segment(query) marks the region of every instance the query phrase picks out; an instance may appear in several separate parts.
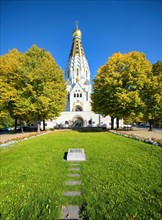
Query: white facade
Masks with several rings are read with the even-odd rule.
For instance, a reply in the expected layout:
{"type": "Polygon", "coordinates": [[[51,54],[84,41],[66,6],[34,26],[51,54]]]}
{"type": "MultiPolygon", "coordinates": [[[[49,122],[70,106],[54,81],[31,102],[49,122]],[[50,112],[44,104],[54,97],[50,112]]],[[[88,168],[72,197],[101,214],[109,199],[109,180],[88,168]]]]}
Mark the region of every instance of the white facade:
{"type": "MultiPolygon", "coordinates": [[[[73,33],[73,41],[69,57],[67,63],[65,73],[65,77],[67,84],[67,103],[65,111],[61,113],[60,117],[55,120],[47,121],[47,128],[62,127],[85,127],[89,126],[90,127],[103,126],[108,128],[111,127],[111,119],[109,116],[103,117],[91,111],[91,99],[92,87],[90,83],[90,71],[89,67],[82,45],[81,39],[82,35],[80,31],[77,26],[73,33]]],[[[119,126],[122,127],[122,120],[119,121],[119,126]]],[[[114,125],[116,128],[116,123],[114,120],[114,125]]]]}

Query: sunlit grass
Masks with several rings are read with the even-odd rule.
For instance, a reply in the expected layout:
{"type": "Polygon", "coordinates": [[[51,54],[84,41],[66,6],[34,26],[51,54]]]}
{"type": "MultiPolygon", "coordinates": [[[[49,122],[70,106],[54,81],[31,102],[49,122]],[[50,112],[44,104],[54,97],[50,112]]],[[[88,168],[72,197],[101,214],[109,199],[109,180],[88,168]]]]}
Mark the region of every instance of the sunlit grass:
{"type": "Polygon", "coordinates": [[[60,218],[61,206],[68,204],[79,204],[82,208],[82,214],[85,219],[91,219],[96,220],[101,219],[160,219],[162,215],[160,196],[162,195],[160,182],[161,178],[161,160],[162,148],[154,146],[115,135],[106,132],[102,133],[85,133],[73,131],[56,131],[49,134],[16,144],[12,147],[9,147],[1,150],[1,219],[56,219],[60,218]],[[84,148],[87,158],[87,162],[80,162],[81,166],[80,177],[68,177],[69,162],[63,161],[64,153],[70,148],[84,148]],[[69,198],[63,196],[63,192],[69,190],[80,190],[83,194],[80,198],[69,198]],[[79,186],[66,186],[64,182],[70,179],[80,179],[83,183],[79,186]]]}

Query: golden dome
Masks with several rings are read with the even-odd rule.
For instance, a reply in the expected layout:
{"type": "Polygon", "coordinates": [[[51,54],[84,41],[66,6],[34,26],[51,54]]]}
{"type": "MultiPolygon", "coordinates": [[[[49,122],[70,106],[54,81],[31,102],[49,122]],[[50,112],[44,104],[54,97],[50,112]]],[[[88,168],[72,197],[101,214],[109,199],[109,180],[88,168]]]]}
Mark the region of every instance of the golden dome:
{"type": "Polygon", "coordinates": [[[73,38],[77,37],[81,38],[82,36],[82,35],[81,31],[77,28],[73,31],[73,38]]]}

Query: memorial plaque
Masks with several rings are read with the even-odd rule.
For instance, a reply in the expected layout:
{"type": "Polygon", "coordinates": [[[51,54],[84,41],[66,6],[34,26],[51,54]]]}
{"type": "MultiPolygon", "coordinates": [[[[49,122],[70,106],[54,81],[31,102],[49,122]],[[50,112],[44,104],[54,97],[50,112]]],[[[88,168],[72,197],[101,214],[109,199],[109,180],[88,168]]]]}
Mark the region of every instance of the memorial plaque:
{"type": "Polygon", "coordinates": [[[77,148],[79,149],[75,148],[77,149],[69,149],[68,152],[67,157],[67,161],[85,161],[86,159],[85,152],[84,154],[84,149],[77,148]]]}

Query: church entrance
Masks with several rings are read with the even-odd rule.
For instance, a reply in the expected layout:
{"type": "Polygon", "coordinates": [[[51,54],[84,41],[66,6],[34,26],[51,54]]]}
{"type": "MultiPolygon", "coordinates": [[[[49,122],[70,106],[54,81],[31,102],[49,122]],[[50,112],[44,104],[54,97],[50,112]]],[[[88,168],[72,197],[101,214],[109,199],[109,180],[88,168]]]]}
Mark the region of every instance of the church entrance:
{"type": "Polygon", "coordinates": [[[75,116],[72,121],[73,121],[72,127],[83,127],[84,123],[84,122],[83,118],[79,116],[75,116]]]}

